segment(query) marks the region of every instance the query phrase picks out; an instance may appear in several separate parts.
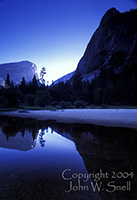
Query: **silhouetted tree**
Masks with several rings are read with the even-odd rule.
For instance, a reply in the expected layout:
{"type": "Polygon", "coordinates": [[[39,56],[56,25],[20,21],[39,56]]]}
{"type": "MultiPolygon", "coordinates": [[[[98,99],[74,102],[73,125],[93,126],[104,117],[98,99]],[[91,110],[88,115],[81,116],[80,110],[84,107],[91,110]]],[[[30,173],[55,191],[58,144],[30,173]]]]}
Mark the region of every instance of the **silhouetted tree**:
{"type": "Polygon", "coordinates": [[[82,78],[80,73],[79,70],[78,70],[73,79],[72,92],[73,90],[73,99],[74,101],[78,99],[81,99],[82,97],[82,91],[83,93],[82,88],[83,90],[82,83],[82,78]]]}
{"type": "Polygon", "coordinates": [[[26,82],[24,77],[23,76],[20,86],[19,84],[19,88],[22,94],[25,95],[27,91],[26,88],[26,82]]]}
{"type": "Polygon", "coordinates": [[[41,84],[45,85],[45,81],[44,77],[46,73],[46,68],[44,67],[43,66],[40,72],[40,80],[41,84]]]}
{"type": "Polygon", "coordinates": [[[103,88],[98,88],[94,90],[94,104],[97,105],[101,105],[102,103],[103,92],[103,88]]]}
{"type": "Polygon", "coordinates": [[[34,106],[35,104],[35,95],[31,93],[27,94],[25,96],[25,102],[27,106],[34,106]]]}
{"type": "Polygon", "coordinates": [[[38,88],[38,84],[37,81],[36,76],[35,74],[32,80],[32,93],[35,94],[38,88]]]}
{"type": "Polygon", "coordinates": [[[10,81],[10,76],[8,72],[5,82],[5,86],[6,88],[10,87],[11,82],[10,81]]]}
{"type": "Polygon", "coordinates": [[[48,89],[44,90],[46,91],[41,90],[37,91],[36,96],[35,103],[36,105],[41,107],[45,107],[45,105],[49,105],[51,103],[52,99],[51,97],[48,89]]]}
{"type": "Polygon", "coordinates": [[[115,89],[113,81],[108,81],[103,91],[102,103],[103,103],[110,105],[114,105],[115,103],[115,89]]]}

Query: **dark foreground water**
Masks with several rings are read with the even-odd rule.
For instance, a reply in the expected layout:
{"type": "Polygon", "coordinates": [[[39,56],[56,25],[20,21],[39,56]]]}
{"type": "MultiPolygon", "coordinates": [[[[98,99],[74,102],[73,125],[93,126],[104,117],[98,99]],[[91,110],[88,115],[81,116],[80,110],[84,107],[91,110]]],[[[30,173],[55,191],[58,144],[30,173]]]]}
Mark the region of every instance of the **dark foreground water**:
{"type": "Polygon", "coordinates": [[[136,157],[137,153],[137,130],[117,128],[107,128],[95,126],[81,125],[74,125],[56,124],[52,122],[43,122],[27,119],[5,118],[1,117],[0,120],[0,200],[52,200],[56,199],[81,200],[101,200],[137,200],[137,181],[136,177],[137,169],[137,161],[136,157]]]}

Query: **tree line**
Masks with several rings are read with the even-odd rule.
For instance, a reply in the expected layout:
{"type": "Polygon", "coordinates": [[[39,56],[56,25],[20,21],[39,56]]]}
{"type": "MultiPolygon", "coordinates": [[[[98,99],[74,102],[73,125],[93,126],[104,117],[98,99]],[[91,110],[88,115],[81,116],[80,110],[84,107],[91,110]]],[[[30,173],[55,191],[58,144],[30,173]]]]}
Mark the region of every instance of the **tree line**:
{"type": "Polygon", "coordinates": [[[27,83],[26,82],[24,77],[19,85],[14,85],[13,81],[10,81],[10,75],[8,74],[5,82],[5,86],[0,88],[0,107],[7,107],[5,108],[14,107],[33,106],[44,107],[50,105],[59,108],[83,108],[87,106],[94,105],[120,105],[137,106],[137,72],[136,65],[132,64],[129,69],[129,67],[125,67],[121,73],[116,74],[112,68],[106,69],[101,69],[100,74],[95,77],[91,82],[87,81],[82,81],[82,77],[79,70],[71,80],[66,82],[67,83],[60,82],[54,85],[54,83],[50,86],[45,86],[45,83],[43,73],[41,76],[41,85],[37,80],[35,74],[31,82],[27,83]]]}

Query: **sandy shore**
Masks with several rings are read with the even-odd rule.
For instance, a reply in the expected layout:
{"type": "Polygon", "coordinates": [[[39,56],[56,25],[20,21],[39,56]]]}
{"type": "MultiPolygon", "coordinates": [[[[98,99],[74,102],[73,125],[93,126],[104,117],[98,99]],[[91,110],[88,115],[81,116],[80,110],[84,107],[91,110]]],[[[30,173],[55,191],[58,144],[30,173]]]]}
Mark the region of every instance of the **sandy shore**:
{"type": "Polygon", "coordinates": [[[9,116],[27,118],[34,118],[40,120],[55,120],[56,122],[65,123],[77,123],[92,124],[104,126],[120,127],[133,128],[137,129],[137,109],[76,109],[70,110],[72,109],[68,109],[61,111],[62,110],[54,111],[43,110],[41,111],[28,111],[28,113],[19,113],[18,111],[6,112],[0,112],[1,117],[2,116],[9,116]]]}

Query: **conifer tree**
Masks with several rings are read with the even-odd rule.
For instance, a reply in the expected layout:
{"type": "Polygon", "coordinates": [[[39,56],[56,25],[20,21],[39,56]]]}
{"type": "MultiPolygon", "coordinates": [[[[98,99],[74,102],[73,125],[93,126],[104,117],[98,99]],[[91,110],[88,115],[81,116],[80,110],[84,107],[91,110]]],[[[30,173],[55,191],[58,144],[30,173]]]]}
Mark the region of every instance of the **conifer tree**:
{"type": "Polygon", "coordinates": [[[44,67],[43,66],[40,72],[40,81],[42,85],[45,85],[45,80],[44,77],[46,73],[47,75],[46,71],[46,68],[44,67]]]}
{"type": "Polygon", "coordinates": [[[10,76],[8,72],[7,75],[5,82],[5,87],[8,88],[9,88],[11,84],[10,80],[10,76]]]}

